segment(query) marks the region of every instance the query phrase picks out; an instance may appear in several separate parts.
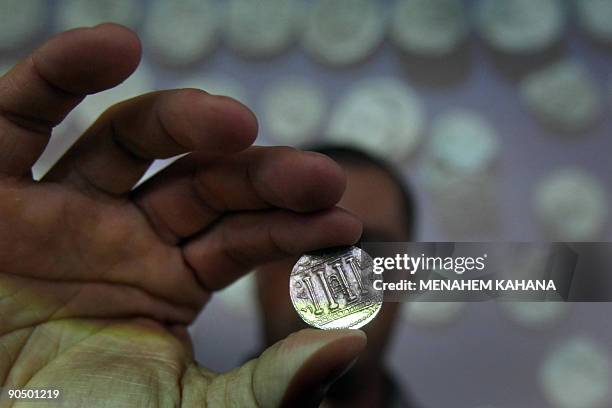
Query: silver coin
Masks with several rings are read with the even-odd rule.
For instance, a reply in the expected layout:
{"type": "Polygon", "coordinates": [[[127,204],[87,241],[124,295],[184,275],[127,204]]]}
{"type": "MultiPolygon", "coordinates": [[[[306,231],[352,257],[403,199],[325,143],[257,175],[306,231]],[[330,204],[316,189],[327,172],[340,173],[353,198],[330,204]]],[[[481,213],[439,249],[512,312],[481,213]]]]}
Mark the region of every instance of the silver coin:
{"type": "Polygon", "coordinates": [[[325,94],[315,82],[304,77],[291,76],[274,82],[264,91],[262,99],[263,111],[263,118],[272,136],[280,143],[291,145],[301,145],[317,136],[327,110],[325,94]]]}
{"type": "Polygon", "coordinates": [[[294,266],[290,276],[289,290],[292,303],[300,317],[309,325],[322,329],[358,329],[373,320],[381,308],[383,299],[383,291],[374,289],[374,280],[382,279],[382,275],[373,274],[373,260],[367,253],[356,247],[352,247],[320,251],[316,253],[303,255],[294,266]]]}
{"type": "Polygon", "coordinates": [[[600,408],[608,405],[610,394],[610,386],[612,378],[612,368],[608,349],[605,344],[600,343],[589,337],[577,336],[562,341],[552,348],[542,363],[539,373],[540,385],[552,406],[563,408],[600,408]]]}
{"type": "Polygon", "coordinates": [[[563,60],[531,73],[522,80],[519,86],[519,93],[526,106],[542,124],[550,127],[555,130],[581,135],[601,117],[604,110],[604,105],[600,91],[599,86],[592,77],[590,69],[581,63],[573,60],[563,60]]]}
{"type": "Polygon", "coordinates": [[[217,8],[217,3],[212,0],[185,0],[174,2],[162,0],[157,0],[150,3],[150,9],[144,24],[142,35],[146,51],[150,52],[153,57],[167,65],[175,67],[186,67],[197,62],[214,50],[218,43],[220,23],[220,13],[217,8]]]}
{"type": "Polygon", "coordinates": [[[441,115],[433,121],[428,154],[436,164],[452,173],[467,175],[473,175],[488,171],[499,155],[501,148],[499,138],[495,130],[482,115],[474,111],[456,108],[441,115]]]}
{"type": "Polygon", "coordinates": [[[580,25],[594,40],[600,41],[609,45],[612,44],[612,26],[609,21],[612,21],[612,0],[576,0],[576,6],[577,18],[580,25]]]}
{"type": "Polygon", "coordinates": [[[385,17],[380,2],[371,0],[319,0],[314,3],[306,20],[305,28],[303,32],[302,42],[304,49],[316,59],[322,63],[334,66],[345,66],[360,62],[373,53],[382,41],[385,34],[385,17]]]}
{"type": "Polygon", "coordinates": [[[604,236],[609,225],[610,207],[609,193],[602,182],[583,169],[575,167],[567,167],[558,169],[541,180],[536,186],[533,199],[534,213],[537,220],[546,235],[552,239],[563,241],[590,241],[597,240],[604,236]]]}
{"type": "Polygon", "coordinates": [[[404,159],[415,150],[420,141],[425,121],[424,109],[417,93],[405,82],[395,78],[382,76],[364,79],[352,87],[346,95],[342,98],[333,111],[326,132],[329,141],[338,144],[345,144],[358,147],[384,159],[400,161],[404,159]]]}
{"type": "Polygon", "coordinates": [[[562,2],[558,0],[479,0],[476,9],[478,27],[481,35],[488,44],[499,51],[511,54],[528,54],[541,51],[554,44],[562,36],[565,24],[565,15],[562,2]]]}
{"type": "Polygon", "coordinates": [[[395,6],[391,21],[390,32],[391,39],[402,49],[411,53],[439,57],[450,53],[465,39],[469,32],[468,16],[461,0],[398,0],[395,6]]]}
{"type": "Polygon", "coordinates": [[[295,0],[261,0],[257,1],[247,0],[232,0],[227,2],[227,11],[224,29],[225,40],[230,47],[245,56],[250,57],[269,57],[280,53],[286,49],[295,38],[300,25],[301,13],[301,4],[295,0]]]}
{"type": "Polygon", "coordinates": [[[87,0],[62,0],[58,5],[56,20],[56,24],[57,30],[62,31],[79,27],[89,27],[106,22],[113,22],[133,28],[137,27],[142,17],[142,8],[139,2],[132,0],[107,0],[98,2],[87,0]]]}

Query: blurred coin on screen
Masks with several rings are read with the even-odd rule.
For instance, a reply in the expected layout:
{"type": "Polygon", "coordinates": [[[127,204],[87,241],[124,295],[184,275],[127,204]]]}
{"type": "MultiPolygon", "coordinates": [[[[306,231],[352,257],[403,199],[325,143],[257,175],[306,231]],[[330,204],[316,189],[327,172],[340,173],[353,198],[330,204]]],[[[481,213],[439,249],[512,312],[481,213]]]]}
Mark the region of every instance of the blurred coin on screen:
{"type": "Polygon", "coordinates": [[[565,15],[562,2],[558,0],[479,0],[476,9],[476,17],[480,34],[491,47],[499,51],[509,54],[530,54],[545,50],[555,44],[562,36],[565,24],[565,15]]]}
{"type": "Polygon", "coordinates": [[[575,0],[578,21],[582,29],[587,33],[595,40],[612,46],[612,0],[575,0]]]}
{"type": "Polygon", "coordinates": [[[597,85],[591,77],[587,67],[578,62],[570,61],[561,61],[532,73],[522,80],[519,89],[521,97],[528,108],[541,122],[554,130],[577,133],[586,130],[601,116],[603,109],[602,99],[597,85]]]}
{"type": "Polygon", "coordinates": [[[430,136],[419,166],[419,181],[432,197],[433,208],[436,212],[436,222],[444,229],[448,239],[463,240],[476,240],[494,236],[499,228],[499,217],[497,205],[497,189],[498,183],[496,166],[501,150],[501,143],[496,131],[488,121],[478,112],[462,108],[453,108],[435,117],[431,127],[430,136]]]}
{"type": "Polygon", "coordinates": [[[500,151],[500,143],[496,132],[483,116],[474,111],[457,108],[444,113],[435,119],[432,126],[428,153],[434,161],[447,170],[464,174],[476,174],[487,170],[498,156],[500,151]]]}
{"type": "Polygon", "coordinates": [[[499,304],[504,314],[513,322],[527,329],[544,330],[551,328],[561,321],[565,317],[568,310],[569,303],[558,301],[500,301],[499,304]]]}
{"type": "Polygon", "coordinates": [[[428,301],[416,299],[402,304],[402,317],[404,321],[412,325],[424,328],[434,328],[448,325],[456,321],[465,308],[465,302],[452,302],[428,301]]]}
{"type": "Polygon", "coordinates": [[[538,182],[535,188],[534,203],[535,216],[547,236],[557,241],[585,241],[596,240],[601,237],[608,224],[609,208],[610,203],[608,193],[602,183],[588,173],[578,168],[569,167],[557,170],[538,182]]]}
{"type": "Polygon", "coordinates": [[[500,141],[495,131],[483,116],[473,111],[461,108],[455,108],[436,117],[432,123],[429,141],[427,145],[423,163],[421,167],[421,178],[426,187],[435,191],[444,192],[457,188],[466,189],[473,180],[480,180],[479,176],[485,175],[497,159],[500,152],[500,141]]]}
{"type": "Polygon", "coordinates": [[[370,55],[376,49],[383,39],[385,31],[385,23],[381,3],[375,0],[316,0],[311,6],[304,31],[302,40],[304,48],[317,60],[328,65],[341,66],[357,63],[370,55]]]}
{"type": "Polygon", "coordinates": [[[398,0],[393,8],[390,32],[391,38],[399,48],[407,52],[429,56],[442,56],[450,53],[465,40],[469,31],[469,26],[465,6],[461,0],[398,0]]]}
{"type": "Polygon", "coordinates": [[[198,74],[192,75],[182,79],[172,85],[173,88],[194,88],[203,90],[212,95],[218,95],[227,96],[237,100],[244,104],[248,104],[248,96],[247,91],[240,81],[231,76],[222,73],[214,72],[215,73],[198,74]]]}
{"type": "Polygon", "coordinates": [[[265,89],[262,97],[263,111],[263,117],[267,130],[276,141],[286,145],[299,146],[318,136],[327,107],[325,96],[323,91],[316,82],[303,77],[292,76],[280,79],[271,84],[265,89]]]}
{"type": "Polygon", "coordinates": [[[330,142],[361,148],[373,154],[388,160],[398,160],[406,158],[417,146],[421,139],[422,132],[425,122],[424,110],[420,99],[416,92],[403,81],[390,77],[376,77],[362,80],[349,89],[348,93],[341,99],[333,110],[326,133],[330,142]]]}
{"type": "MultiPolygon", "coordinates": [[[[102,1],[88,0],[62,0],[57,4],[56,27],[58,31],[62,31],[78,27],[91,27],[106,22],[113,22],[133,28],[138,25],[142,17],[144,9],[144,4],[136,0],[106,0],[102,1]]],[[[29,0],[23,2],[28,4],[29,0]]]]}
{"type": "Polygon", "coordinates": [[[149,53],[156,59],[169,66],[187,66],[198,61],[213,50],[217,44],[221,15],[218,9],[218,4],[213,0],[185,0],[177,1],[155,0],[149,3],[149,9],[144,23],[142,39],[145,51],[149,53]]]}
{"type": "Polygon", "coordinates": [[[0,3],[0,52],[19,49],[23,45],[34,40],[44,27],[42,23],[45,19],[47,11],[47,2],[43,0],[2,0],[0,3]]]}
{"type": "Polygon", "coordinates": [[[549,352],[542,364],[539,371],[539,378],[541,386],[547,398],[553,406],[560,408],[601,408],[608,407],[612,380],[609,351],[604,344],[600,344],[587,337],[571,337],[554,346],[549,352]]]}
{"type": "Polygon", "coordinates": [[[278,54],[286,49],[295,38],[297,30],[301,23],[300,18],[303,12],[298,1],[294,0],[230,0],[225,2],[227,7],[224,29],[225,40],[230,47],[245,56],[258,57],[266,57],[278,54]]]}

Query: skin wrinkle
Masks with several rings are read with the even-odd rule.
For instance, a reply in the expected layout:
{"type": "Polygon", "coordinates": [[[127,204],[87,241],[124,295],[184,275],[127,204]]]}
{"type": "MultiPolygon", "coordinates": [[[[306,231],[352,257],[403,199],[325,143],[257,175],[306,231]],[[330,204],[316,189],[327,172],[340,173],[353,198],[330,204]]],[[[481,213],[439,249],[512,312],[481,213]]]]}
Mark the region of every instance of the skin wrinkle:
{"type": "MultiPolygon", "coordinates": [[[[29,289],[28,287],[24,287],[11,294],[12,295],[8,297],[9,300],[12,299],[14,303],[20,303],[17,299],[17,294],[27,291],[29,289]]],[[[48,316],[37,315],[33,317],[36,323],[29,324],[28,326],[32,326],[35,324],[39,324],[42,320],[47,318],[48,316]]],[[[0,334],[4,335],[5,334],[9,334],[16,330],[12,328],[9,332],[4,332],[0,330],[0,334]]],[[[6,273],[2,274],[4,275],[13,276],[10,274],[6,273]]],[[[24,309],[29,307],[27,306],[29,305],[23,305],[24,309]]],[[[37,314],[39,311],[35,309],[34,310],[37,314]]],[[[30,307],[29,310],[33,310],[30,307]]]]}
{"type": "Polygon", "coordinates": [[[274,230],[271,226],[267,228],[268,239],[272,246],[274,251],[282,257],[291,257],[295,255],[294,252],[295,252],[281,246],[280,241],[274,236],[274,230]]]}
{"type": "MultiPolygon", "coordinates": [[[[63,280],[38,278],[25,277],[28,279],[36,280],[50,283],[51,284],[59,282],[60,283],[74,284],[76,285],[84,283],[95,285],[100,285],[112,287],[115,286],[125,287],[135,291],[140,292],[145,296],[155,301],[159,301],[163,303],[167,303],[172,306],[179,308],[186,307],[186,305],[180,306],[175,305],[165,299],[157,297],[157,296],[148,292],[144,289],[140,287],[121,283],[103,281],[81,280],[67,279],[63,280]]],[[[10,276],[15,276],[19,278],[23,278],[23,276],[5,272],[4,274],[10,276]]],[[[60,320],[68,317],[63,317],[56,320],[60,320]]],[[[60,307],[66,307],[66,303],[65,305],[60,305],[60,307]]],[[[4,334],[11,332],[0,332],[4,334]]],[[[192,309],[195,315],[196,311],[192,309]]],[[[85,316],[89,318],[94,316],[85,316]]],[[[52,313],[53,316],[57,311],[52,313]]],[[[176,322],[179,323],[186,323],[184,322],[176,322]]],[[[55,319],[49,320],[54,321],[55,319]]]]}
{"type": "MultiPolygon", "coordinates": [[[[267,194],[273,196],[273,200],[266,200],[263,195],[259,189],[257,180],[255,176],[257,170],[262,170],[260,169],[255,169],[257,162],[251,159],[247,164],[246,169],[246,176],[248,181],[247,185],[249,186],[256,197],[257,197],[268,206],[271,205],[270,201],[277,202],[279,207],[283,208],[287,208],[284,198],[278,196],[278,194],[275,194],[272,189],[268,189],[267,194]]],[[[288,151],[293,149],[287,148],[288,151]]]]}
{"type": "MultiPolygon", "coordinates": [[[[32,328],[33,329],[27,337],[19,349],[12,363],[9,367],[7,378],[11,376],[12,368],[18,365],[20,357],[21,357],[23,350],[27,347],[31,340],[34,336],[41,326],[37,326],[32,328]]],[[[30,375],[28,380],[27,380],[22,384],[12,384],[15,385],[20,386],[20,388],[25,388],[30,381],[34,377],[38,370],[30,375]]],[[[3,384],[4,386],[4,381],[3,384]]]]}
{"type": "MultiPolygon", "coordinates": [[[[13,358],[10,351],[2,341],[1,342],[2,338],[0,338],[0,343],[6,351],[11,361],[8,367],[2,367],[5,372],[1,382],[0,383],[3,387],[6,383],[6,381],[10,375],[11,368],[15,366],[16,361],[22,350],[35,329],[35,327],[26,327],[7,333],[10,334],[14,334],[19,331],[28,331],[25,334],[26,337],[20,346],[16,356],[13,358]]],[[[1,336],[5,338],[5,335],[1,336]]]]}
{"type": "MultiPolygon", "coordinates": [[[[22,113],[15,112],[5,106],[0,106],[0,115],[4,117],[19,127],[23,127],[33,132],[50,136],[51,129],[63,120],[65,115],[54,120],[32,116],[22,113]],[[17,120],[15,121],[11,120],[10,116],[17,120]]],[[[76,105],[83,96],[68,92],[60,88],[53,84],[41,74],[35,60],[34,56],[30,56],[22,63],[31,67],[30,72],[34,74],[38,80],[47,87],[47,89],[57,96],[66,99],[71,98],[75,99],[74,104],[76,105]]],[[[1,81],[4,85],[1,90],[2,92],[7,88],[19,88],[15,83],[16,79],[9,75],[5,75],[1,81]]]]}
{"type": "MultiPolygon", "coordinates": [[[[110,132],[109,132],[111,141],[125,154],[131,159],[137,163],[141,163],[146,164],[150,163],[150,161],[156,159],[153,157],[147,157],[143,154],[140,153],[139,149],[129,143],[129,138],[121,137],[121,133],[118,129],[118,125],[115,118],[111,116],[111,117],[107,125],[110,132]]],[[[104,134],[106,129],[101,129],[99,133],[104,134]]],[[[119,196],[125,195],[125,193],[115,194],[119,196]]]]}
{"type": "MultiPolygon", "coordinates": [[[[208,386],[208,378],[201,373],[196,365],[191,363],[186,365],[185,369],[182,373],[178,378],[177,384],[179,392],[180,400],[178,404],[179,408],[188,408],[184,405],[186,399],[185,394],[185,390],[189,383],[188,381],[193,379],[195,375],[197,379],[201,379],[202,384],[199,388],[201,387],[203,394],[208,386]],[[193,372],[195,369],[195,373],[193,372]]],[[[206,399],[204,399],[199,402],[203,404],[203,408],[207,408],[208,404],[206,399]]]]}
{"type": "MultiPolygon", "coordinates": [[[[15,134],[11,132],[6,132],[11,137],[7,137],[7,135],[3,135],[4,137],[0,138],[0,141],[2,141],[0,152],[2,152],[0,157],[3,161],[10,162],[10,158],[14,157],[17,150],[17,144],[18,140],[15,134]],[[6,144],[7,139],[10,139],[10,145],[6,144]]],[[[9,123],[14,126],[16,125],[12,122],[5,116],[4,116],[0,110],[0,118],[5,121],[9,122],[9,123]]],[[[7,178],[11,179],[11,176],[4,175],[0,171],[0,180],[7,178]]]]}
{"type": "Polygon", "coordinates": [[[262,405],[258,399],[257,398],[257,394],[254,387],[255,381],[255,374],[258,368],[261,361],[260,359],[255,359],[251,366],[253,366],[250,370],[250,389],[253,400],[255,403],[256,407],[262,407],[262,405]]]}
{"type": "MultiPolygon", "coordinates": [[[[197,201],[197,205],[202,210],[209,215],[208,225],[194,232],[190,235],[184,237],[176,231],[172,230],[169,224],[164,221],[163,227],[167,228],[169,232],[175,236],[175,240],[171,242],[167,242],[168,244],[182,248],[192,239],[199,235],[207,232],[216,219],[220,217],[223,213],[212,208],[202,197],[197,190],[197,184],[200,182],[197,179],[198,166],[190,166],[191,170],[188,175],[186,183],[189,187],[190,196],[197,201]]],[[[149,205],[145,207],[139,200],[134,200],[134,202],[145,216],[154,230],[157,231],[155,222],[150,218],[154,218],[160,221],[164,219],[158,215],[154,205],[149,205]]],[[[183,251],[181,250],[186,265],[194,273],[193,268],[187,262],[183,251]]],[[[132,192],[132,200],[134,197],[134,192],[132,192]]],[[[138,189],[135,194],[138,194],[138,189]]]]}
{"type": "MultiPolygon", "coordinates": [[[[22,384],[13,384],[21,388],[27,388],[30,383],[38,374],[41,370],[61,356],[93,336],[94,336],[106,329],[110,323],[108,323],[84,338],[78,340],[77,342],[70,346],[61,353],[59,353],[59,340],[56,344],[56,354],[49,358],[48,357],[46,363],[32,373],[27,381],[22,384]]],[[[9,369],[9,373],[7,377],[9,377],[13,367],[17,366],[19,362],[19,358],[23,350],[29,343],[37,331],[41,330],[46,331],[46,323],[44,324],[35,326],[23,345],[13,363],[9,369]]],[[[47,336],[51,340],[52,340],[52,336],[47,336]]]]}
{"type": "Polygon", "coordinates": [[[137,203],[138,206],[141,210],[153,230],[157,232],[158,234],[163,240],[167,245],[176,245],[180,241],[180,237],[178,233],[172,229],[172,227],[165,221],[160,212],[156,209],[154,205],[150,205],[146,206],[137,203]]]}
{"type": "Polygon", "coordinates": [[[212,192],[209,186],[201,180],[200,175],[204,170],[199,169],[195,171],[195,175],[194,179],[195,181],[194,185],[196,192],[200,197],[202,201],[206,203],[208,207],[212,209],[214,213],[221,215],[228,209],[228,205],[220,198],[212,192]]]}
{"type": "MultiPolygon", "coordinates": [[[[38,53],[35,53],[28,57],[28,58],[31,63],[32,71],[49,89],[60,96],[66,98],[64,99],[73,98],[78,99],[83,97],[82,93],[78,93],[67,90],[52,82],[42,74],[39,67],[37,63],[37,57],[38,53]]],[[[60,123],[63,118],[59,120],[60,123]]]]}
{"type": "Polygon", "coordinates": [[[0,116],[8,122],[18,129],[25,130],[32,134],[42,136],[48,139],[50,137],[52,128],[53,128],[54,124],[45,120],[38,119],[34,117],[29,117],[8,111],[0,107],[0,116]]]}
{"type": "MultiPolygon", "coordinates": [[[[116,270],[120,270],[125,261],[122,257],[118,257],[113,263],[104,268],[99,276],[99,281],[88,278],[82,281],[102,282],[101,283],[126,285],[135,289],[139,288],[136,284],[128,281],[116,282],[107,277],[116,270]]],[[[85,265],[88,270],[94,271],[99,269],[96,265],[90,264],[87,256],[89,244],[77,238],[81,234],[77,233],[68,234],[73,241],[70,247],[79,249],[75,252],[79,257],[78,265],[85,265]]],[[[141,287],[140,289],[153,298],[160,298],[171,303],[176,303],[175,299],[166,298],[160,295],[152,292],[144,287],[141,287]]],[[[70,220],[73,218],[70,214],[67,204],[61,207],[64,213],[63,220],[70,220]]],[[[129,238],[119,240],[115,238],[110,242],[134,242],[129,238]]],[[[149,221],[144,214],[140,212],[146,223],[150,225],[149,221]]],[[[186,301],[182,306],[194,306],[186,301]]],[[[72,231],[80,231],[80,226],[77,230],[73,227],[69,227],[72,231]]],[[[80,280],[72,278],[64,281],[78,281],[80,280]]],[[[100,221],[92,221],[94,225],[102,223],[100,221]]],[[[193,270],[189,268],[190,273],[193,275],[193,270]]],[[[208,292],[204,287],[203,292],[208,292]]],[[[184,262],[183,256],[180,256],[184,262]]],[[[146,258],[143,253],[143,257],[146,258]]]]}
{"type": "MultiPolygon", "coordinates": [[[[161,130],[163,135],[170,141],[172,141],[178,154],[195,150],[194,146],[188,147],[190,146],[185,146],[178,142],[169,130],[167,125],[162,114],[160,113],[158,104],[154,104],[154,117],[158,125],[161,130]]],[[[170,154],[166,157],[174,156],[176,154],[170,154]]]]}

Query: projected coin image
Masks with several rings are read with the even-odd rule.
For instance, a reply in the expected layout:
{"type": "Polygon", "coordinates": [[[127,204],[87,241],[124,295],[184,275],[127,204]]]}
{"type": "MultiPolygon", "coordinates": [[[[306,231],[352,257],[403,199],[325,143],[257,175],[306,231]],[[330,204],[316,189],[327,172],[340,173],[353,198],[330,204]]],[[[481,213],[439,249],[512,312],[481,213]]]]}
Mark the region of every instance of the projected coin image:
{"type": "Polygon", "coordinates": [[[383,297],[383,291],[374,289],[374,281],[382,279],[382,275],[373,274],[373,260],[367,253],[356,247],[347,248],[320,251],[316,253],[303,255],[295,265],[291,273],[289,290],[292,302],[298,314],[307,324],[322,329],[356,329],[362,327],[375,318],[382,305],[383,297]]]}

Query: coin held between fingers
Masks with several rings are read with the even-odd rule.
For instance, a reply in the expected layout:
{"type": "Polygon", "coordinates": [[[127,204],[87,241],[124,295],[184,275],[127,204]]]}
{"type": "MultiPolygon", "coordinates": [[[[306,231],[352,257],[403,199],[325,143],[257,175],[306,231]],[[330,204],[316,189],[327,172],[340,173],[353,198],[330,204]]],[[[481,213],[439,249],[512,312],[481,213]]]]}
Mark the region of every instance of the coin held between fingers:
{"type": "Polygon", "coordinates": [[[374,289],[373,281],[381,278],[373,273],[373,259],[364,251],[356,246],[323,250],[303,255],[297,262],[291,271],[289,286],[290,296],[294,307],[301,318],[309,325],[322,329],[359,329],[374,319],[382,306],[383,296],[383,291],[374,289]]]}

